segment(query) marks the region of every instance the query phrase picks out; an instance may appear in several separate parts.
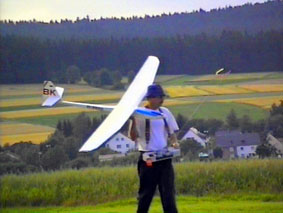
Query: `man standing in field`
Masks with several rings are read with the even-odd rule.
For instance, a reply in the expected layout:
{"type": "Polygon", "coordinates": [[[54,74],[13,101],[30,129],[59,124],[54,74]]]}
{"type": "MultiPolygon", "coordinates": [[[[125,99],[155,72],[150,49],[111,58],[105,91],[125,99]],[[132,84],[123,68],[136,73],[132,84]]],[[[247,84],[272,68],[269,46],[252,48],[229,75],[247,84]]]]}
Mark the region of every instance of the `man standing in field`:
{"type": "Polygon", "coordinates": [[[157,186],[159,190],[164,212],[169,213],[177,213],[175,197],[174,174],[172,163],[172,159],[169,159],[153,162],[144,161],[142,156],[145,152],[162,150],[168,146],[168,141],[175,148],[179,147],[179,146],[175,132],[179,129],[175,119],[171,112],[166,108],[160,106],[163,104],[165,93],[160,85],[153,84],[149,86],[146,94],[147,102],[145,108],[164,113],[164,119],[151,120],[139,118],[133,118],[130,127],[130,137],[137,142],[138,148],[141,154],[138,163],[138,172],[140,183],[138,194],[138,206],[137,213],[144,213],[148,212],[149,208],[157,186]]]}

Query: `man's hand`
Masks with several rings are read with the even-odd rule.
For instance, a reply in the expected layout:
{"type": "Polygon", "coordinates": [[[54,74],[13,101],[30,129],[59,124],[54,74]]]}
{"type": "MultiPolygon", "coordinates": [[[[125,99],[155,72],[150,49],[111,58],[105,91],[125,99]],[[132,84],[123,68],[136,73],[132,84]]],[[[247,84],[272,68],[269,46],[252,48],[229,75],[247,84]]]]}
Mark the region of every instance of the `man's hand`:
{"type": "Polygon", "coordinates": [[[170,145],[174,148],[176,149],[180,147],[179,143],[178,142],[176,134],[172,134],[170,137],[169,142],[170,140],[170,145]]]}
{"type": "Polygon", "coordinates": [[[178,142],[176,142],[172,144],[172,147],[176,149],[180,148],[180,146],[178,142]]]}

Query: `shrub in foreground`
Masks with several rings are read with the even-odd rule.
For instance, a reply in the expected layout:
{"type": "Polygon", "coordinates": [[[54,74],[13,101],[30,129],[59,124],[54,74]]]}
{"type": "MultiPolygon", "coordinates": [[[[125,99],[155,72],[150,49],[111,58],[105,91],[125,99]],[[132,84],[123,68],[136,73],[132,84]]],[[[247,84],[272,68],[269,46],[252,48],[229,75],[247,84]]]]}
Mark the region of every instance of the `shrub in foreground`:
{"type": "MultiPolygon", "coordinates": [[[[100,168],[77,170],[72,170],[16,176],[18,175],[6,175],[1,178],[0,193],[0,201],[2,207],[9,206],[35,206],[58,205],[78,205],[95,204],[127,198],[135,197],[138,189],[138,180],[136,167],[104,167],[100,168]]],[[[176,182],[176,189],[178,194],[184,194],[198,196],[219,193],[223,195],[228,194],[247,193],[269,193],[274,194],[283,192],[283,160],[242,160],[239,161],[203,163],[199,162],[191,163],[183,163],[175,164],[176,182]]]]}

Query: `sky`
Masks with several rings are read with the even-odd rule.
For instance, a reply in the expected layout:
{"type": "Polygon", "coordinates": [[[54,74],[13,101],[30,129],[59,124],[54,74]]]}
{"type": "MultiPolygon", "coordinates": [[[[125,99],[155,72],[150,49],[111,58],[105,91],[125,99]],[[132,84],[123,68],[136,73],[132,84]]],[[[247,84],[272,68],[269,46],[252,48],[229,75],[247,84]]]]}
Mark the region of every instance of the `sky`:
{"type": "Polygon", "coordinates": [[[55,21],[55,20],[59,21],[62,19],[76,20],[78,18],[84,18],[88,15],[90,19],[95,19],[117,17],[117,18],[124,17],[130,17],[135,16],[142,17],[145,15],[158,15],[163,13],[186,12],[191,12],[195,10],[199,10],[201,8],[207,11],[217,8],[223,8],[227,6],[236,6],[248,3],[262,3],[268,0],[190,0],[0,0],[0,20],[10,20],[14,21],[25,20],[27,21],[35,19],[39,21],[49,22],[51,20],[55,21]]]}

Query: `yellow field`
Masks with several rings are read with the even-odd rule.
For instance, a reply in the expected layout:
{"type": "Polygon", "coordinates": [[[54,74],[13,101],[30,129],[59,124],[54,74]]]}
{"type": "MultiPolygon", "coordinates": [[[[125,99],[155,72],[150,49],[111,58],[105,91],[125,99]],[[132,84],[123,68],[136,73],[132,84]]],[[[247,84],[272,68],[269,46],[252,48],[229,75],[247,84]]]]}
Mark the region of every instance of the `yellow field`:
{"type": "Polygon", "coordinates": [[[220,86],[204,86],[198,87],[201,89],[209,93],[216,94],[216,95],[229,94],[237,94],[250,93],[253,91],[250,91],[244,88],[241,88],[237,86],[233,85],[226,86],[222,86],[218,85],[220,86]]]}
{"type": "Polygon", "coordinates": [[[234,99],[220,100],[215,102],[233,102],[237,103],[253,105],[259,107],[263,108],[264,109],[270,109],[273,103],[274,105],[274,102],[277,106],[280,102],[280,100],[283,100],[283,97],[276,96],[274,97],[255,98],[250,98],[234,99]]]}
{"type": "Polygon", "coordinates": [[[0,102],[0,107],[12,107],[25,106],[36,105],[40,105],[41,103],[41,96],[40,94],[38,98],[22,98],[6,99],[1,99],[0,102]]]}
{"type": "Polygon", "coordinates": [[[37,95],[35,94],[41,95],[42,89],[42,84],[22,84],[20,85],[0,85],[0,97],[6,96],[10,96],[27,95],[37,95]]]}
{"type": "MultiPolygon", "coordinates": [[[[43,85],[41,84],[23,84],[19,85],[0,85],[0,97],[13,96],[37,95],[40,97],[42,94],[42,89],[43,85]]],[[[65,92],[66,94],[85,93],[97,94],[106,93],[110,93],[114,91],[105,90],[105,89],[91,87],[86,85],[81,85],[65,84],[61,84],[58,86],[65,88],[65,92]]]]}
{"type": "Polygon", "coordinates": [[[54,128],[49,127],[45,126],[28,124],[24,123],[2,123],[1,121],[0,126],[0,142],[2,146],[6,144],[10,145],[18,142],[25,141],[25,142],[30,141],[37,144],[42,142],[46,140],[50,134],[54,133],[54,128]]]}
{"type": "Polygon", "coordinates": [[[164,104],[165,107],[171,106],[182,105],[197,103],[197,102],[185,100],[171,99],[171,100],[169,99],[165,101],[164,104]]]}
{"type": "Polygon", "coordinates": [[[14,119],[31,117],[48,116],[60,115],[65,114],[71,114],[83,112],[89,112],[94,111],[93,109],[89,109],[70,107],[56,107],[54,108],[46,108],[30,110],[21,110],[17,111],[1,112],[0,114],[0,118],[3,119],[14,119]]]}
{"type": "MultiPolygon", "coordinates": [[[[186,97],[196,96],[211,95],[234,94],[239,94],[257,92],[283,92],[283,84],[267,84],[269,85],[257,84],[252,85],[228,85],[220,86],[222,85],[210,86],[169,86],[165,88],[168,95],[173,98],[186,97]]],[[[0,107],[10,107],[29,106],[36,105],[40,106],[41,102],[41,96],[42,84],[36,84],[34,85],[13,85],[15,86],[1,85],[0,88],[0,97],[2,96],[0,103],[0,107]],[[38,97],[25,97],[25,95],[30,95],[34,94],[38,95],[38,97]],[[16,95],[18,96],[14,98],[7,98],[7,94],[10,94],[10,96],[16,95]],[[21,98],[18,97],[20,95],[24,96],[21,98]],[[29,90],[32,86],[33,90],[29,90]]],[[[64,90],[69,93],[64,96],[64,100],[82,102],[95,101],[99,102],[107,100],[116,100],[121,98],[122,92],[104,90],[87,86],[75,85],[62,85],[67,88],[64,90]],[[89,92],[92,94],[75,94],[81,92],[89,92]]]]}
{"type": "MultiPolygon", "coordinates": [[[[14,84],[11,85],[0,85],[0,92],[1,96],[5,95],[6,96],[22,95],[26,95],[41,94],[42,90],[43,84],[19,84],[21,85],[14,84]]],[[[101,89],[95,88],[85,85],[79,85],[65,84],[61,84],[58,86],[65,88],[66,91],[72,93],[85,92],[99,90],[103,90],[101,89]]]]}
{"type": "Polygon", "coordinates": [[[171,98],[182,97],[196,96],[209,95],[210,93],[197,88],[193,86],[169,86],[171,87],[166,87],[165,89],[167,93],[171,98]]]}
{"type": "Polygon", "coordinates": [[[283,84],[278,84],[274,85],[270,84],[258,85],[252,85],[248,84],[250,85],[242,85],[239,87],[246,89],[256,92],[283,92],[283,84]]]}
{"type": "Polygon", "coordinates": [[[54,131],[50,132],[37,133],[23,134],[4,136],[0,136],[1,146],[8,145],[10,145],[21,142],[31,142],[34,144],[39,144],[47,140],[48,136],[52,134],[54,131]]]}
{"type": "MultiPolygon", "coordinates": [[[[36,105],[40,106],[42,101],[41,96],[40,94],[38,98],[20,98],[6,99],[2,99],[0,102],[0,107],[10,107],[27,106],[36,105]]],[[[79,102],[88,101],[98,101],[112,100],[119,99],[121,96],[121,94],[106,94],[102,95],[80,95],[66,96],[64,99],[64,100],[69,101],[75,101],[79,102]]]]}

